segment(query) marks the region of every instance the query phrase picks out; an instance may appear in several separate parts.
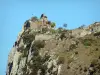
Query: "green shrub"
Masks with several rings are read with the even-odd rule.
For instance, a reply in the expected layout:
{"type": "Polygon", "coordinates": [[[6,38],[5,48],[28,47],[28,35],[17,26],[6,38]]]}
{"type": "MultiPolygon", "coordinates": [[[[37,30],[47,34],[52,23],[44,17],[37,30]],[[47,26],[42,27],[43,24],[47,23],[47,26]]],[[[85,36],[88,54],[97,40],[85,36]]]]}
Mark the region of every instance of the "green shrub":
{"type": "Polygon", "coordinates": [[[47,54],[46,57],[42,58],[41,57],[39,54],[35,56],[33,56],[31,60],[32,60],[32,61],[31,65],[29,61],[27,64],[28,66],[32,71],[33,72],[29,75],[37,75],[37,72],[40,68],[41,70],[43,75],[45,74],[45,70],[47,69],[47,66],[42,64],[44,63],[44,62],[48,60],[49,56],[47,54]]]}
{"type": "Polygon", "coordinates": [[[75,60],[73,58],[69,58],[67,62],[69,64],[75,60]]]}
{"type": "Polygon", "coordinates": [[[91,46],[93,40],[91,39],[85,39],[82,41],[85,46],[91,46]]]}
{"type": "Polygon", "coordinates": [[[85,28],[85,26],[84,24],[82,25],[77,29],[81,29],[85,28]]]}
{"type": "Polygon", "coordinates": [[[46,33],[48,30],[48,28],[42,28],[42,33],[46,33]]]}
{"type": "Polygon", "coordinates": [[[60,64],[64,64],[65,60],[65,58],[63,57],[59,57],[58,60],[58,62],[56,63],[60,64]]]}
{"type": "Polygon", "coordinates": [[[52,34],[56,33],[56,30],[52,29],[50,29],[50,31],[52,34]]]}
{"type": "Polygon", "coordinates": [[[33,46],[36,50],[37,49],[44,48],[45,44],[45,41],[37,40],[35,40],[33,46]]]}
{"type": "Polygon", "coordinates": [[[37,71],[40,69],[41,69],[43,74],[45,73],[45,71],[46,67],[43,65],[42,64],[46,61],[47,61],[49,57],[48,56],[44,56],[46,57],[42,59],[40,55],[39,54],[39,50],[38,52],[39,49],[44,47],[45,43],[44,41],[39,40],[35,40],[32,46],[33,51],[34,50],[32,58],[31,57],[32,63],[28,62],[27,64],[28,66],[32,71],[32,73],[27,75],[37,75],[37,71]]]}
{"type": "Polygon", "coordinates": [[[27,71],[27,67],[26,66],[22,68],[23,75],[28,75],[27,71]]]}
{"type": "Polygon", "coordinates": [[[38,54],[37,56],[33,56],[32,60],[32,64],[31,65],[29,61],[27,64],[28,66],[32,71],[33,72],[29,75],[38,75],[36,74],[38,70],[39,69],[40,69],[42,65],[41,60],[41,58],[38,54]]]}
{"type": "Polygon", "coordinates": [[[28,53],[27,54],[27,50],[23,50],[22,57],[27,57],[28,53]]]}
{"type": "Polygon", "coordinates": [[[39,55],[39,53],[37,49],[35,49],[33,55],[35,56],[39,55]]]}
{"type": "Polygon", "coordinates": [[[22,38],[23,38],[24,45],[25,44],[30,44],[35,38],[35,34],[33,34],[25,33],[22,38]]]}
{"type": "Polygon", "coordinates": [[[61,28],[60,26],[57,30],[58,33],[61,33],[63,30],[62,26],[61,28]]]}
{"type": "Polygon", "coordinates": [[[22,50],[22,57],[27,57],[28,53],[29,48],[30,50],[31,43],[29,44],[27,44],[26,48],[22,50]]]}
{"type": "Polygon", "coordinates": [[[100,36],[100,32],[97,32],[92,35],[96,36],[100,36]]]}
{"type": "Polygon", "coordinates": [[[69,50],[72,50],[76,48],[76,45],[75,44],[71,44],[69,48],[69,50]]]}
{"type": "Polygon", "coordinates": [[[22,69],[22,71],[26,74],[25,72],[27,71],[27,66],[24,66],[22,69]]]}
{"type": "Polygon", "coordinates": [[[32,58],[33,64],[31,65],[35,65],[32,67],[37,67],[38,68],[41,64],[41,58],[38,54],[38,56],[35,56],[32,58]]]}
{"type": "Polygon", "coordinates": [[[51,24],[52,29],[53,28],[57,25],[53,22],[51,24]]]}
{"type": "Polygon", "coordinates": [[[43,62],[49,61],[47,60],[51,57],[49,55],[45,55],[42,59],[42,63],[43,62]]]}
{"type": "Polygon", "coordinates": [[[75,51],[76,56],[78,53],[78,51],[75,51]]]}
{"type": "Polygon", "coordinates": [[[98,61],[97,59],[93,59],[91,62],[91,65],[95,65],[99,62],[98,61]]]}
{"type": "Polygon", "coordinates": [[[32,59],[33,62],[32,63],[31,65],[29,61],[27,64],[31,69],[38,69],[41,65],[41,58],[38,54],[38,56],[34,56],[32,59]]]}
{"type": "Polygon", "coordinates": [[[39,19],[37,18],[39,17],[35,16],[32,18],[39,19]]]}
{"type": "Polygon", "coordinates": [[[84,72],[87,72],[88,68],[86,67],[84,67],[84,72]]]}
{"type": "Polygon", "coordinates": [[[64,32],[62,32],[59,38],[62,40],[64,39],[62,38],[66,38],[66,36],[64,32]]]}

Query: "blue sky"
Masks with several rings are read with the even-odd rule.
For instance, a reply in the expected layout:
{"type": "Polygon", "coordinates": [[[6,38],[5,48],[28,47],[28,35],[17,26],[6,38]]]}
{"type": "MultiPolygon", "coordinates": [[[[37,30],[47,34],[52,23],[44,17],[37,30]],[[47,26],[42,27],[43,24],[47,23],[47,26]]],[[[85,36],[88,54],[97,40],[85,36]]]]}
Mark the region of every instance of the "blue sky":
{"type": "Polygon", "coordinates": [[[98,21],[100,21],[100,0],[0,0],[0,59],[1,57],[0,66],[0,75],[5,75],[6,68],[8,56],[8,54],[12,47],[16,39],[19,32],[20,32],[24,22],[28,19],[35,15],[35,16],[40,17],[41,14],[44,13],[47,15],[49,20],[56,22],[57,27],[59,27],[66,23],[68,24],[68,28],[71,29],[76,28],[82,25],[83,24],[88,25],[98,21]]]}

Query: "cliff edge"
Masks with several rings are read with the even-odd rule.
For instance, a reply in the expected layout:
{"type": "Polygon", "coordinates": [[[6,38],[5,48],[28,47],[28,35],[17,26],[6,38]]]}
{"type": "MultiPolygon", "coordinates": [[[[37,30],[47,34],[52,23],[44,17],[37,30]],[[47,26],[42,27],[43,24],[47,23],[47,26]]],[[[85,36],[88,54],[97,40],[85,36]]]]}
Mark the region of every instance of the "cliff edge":
{"type": "Polygon", "coordinates": [[[39,19],[36,17],[35,16],[25,22],[23,26],[22,30],[18,35],[18,37],[9,54],[8,59],[6,74],[7,75],[100,75],[100,24],[99,22],[95,22],[95,23],[90,25],[87,27],[81,27],[71,30],[60,28],[56,29],[55,26],[56,25],[55,23],[48,20],[47,15],[46,17],[43,13],[39,19]]]}

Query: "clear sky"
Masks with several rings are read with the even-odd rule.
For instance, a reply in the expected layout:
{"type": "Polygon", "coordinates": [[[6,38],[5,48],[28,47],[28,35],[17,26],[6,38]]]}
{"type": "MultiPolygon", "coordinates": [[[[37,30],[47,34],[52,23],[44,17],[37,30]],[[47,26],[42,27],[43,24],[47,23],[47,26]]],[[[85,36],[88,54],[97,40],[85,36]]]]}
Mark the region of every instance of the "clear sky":
{"type": "Polygon", "coordinates": [[[88,25],[98,21],[100,21],[100,0],[0,0],[0,59],[1,57],[0,64],[0,75],[5,75],[6,68],[8,56],[8,54],[10,51],[16,39],[19,32],[20,32],[24,22],[31,17],[35,15],[35,16],[40,17],[41,14],[44,13],[47,15],[49,20],[56,22],[57,26],[58,27],[59,27],[65,23],[69,24],[68,25],[68,28],[71,29],[76,28],[82,25],[83,24],[88,25]]]}

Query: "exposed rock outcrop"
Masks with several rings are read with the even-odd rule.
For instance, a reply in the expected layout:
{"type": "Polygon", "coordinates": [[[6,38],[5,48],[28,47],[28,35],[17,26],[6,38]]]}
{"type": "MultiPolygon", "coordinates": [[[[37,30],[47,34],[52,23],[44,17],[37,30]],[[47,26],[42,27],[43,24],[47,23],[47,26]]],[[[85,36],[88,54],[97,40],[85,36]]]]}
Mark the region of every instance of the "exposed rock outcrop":
{"type": "Polygon", "coordinates": [[[6,75],[100,75],[100,49],[99,45],[100,41],[99,37],[97,39],[97,35],[98,36],[100,36],[99,34],[100,28],[98,28],[99,26],[99,21],[98,23],[94,23],[90,28],[90,26],[82,29],[67,30],[65,29],[55,29],[51,27],[52,22],[48,21],[47,17],[43,14],[42,14],[40,19],[36,18],[38,17],[33,17],[25,22],[21,32],[19,33],[18,38],[15,43],[12,49],[9,54],[8,59],[6,75]],[[98,27],[97,27],[93,25],[97,25],[98,27]],[[93,31],[90,30],[93,29],[93,31]]]}

